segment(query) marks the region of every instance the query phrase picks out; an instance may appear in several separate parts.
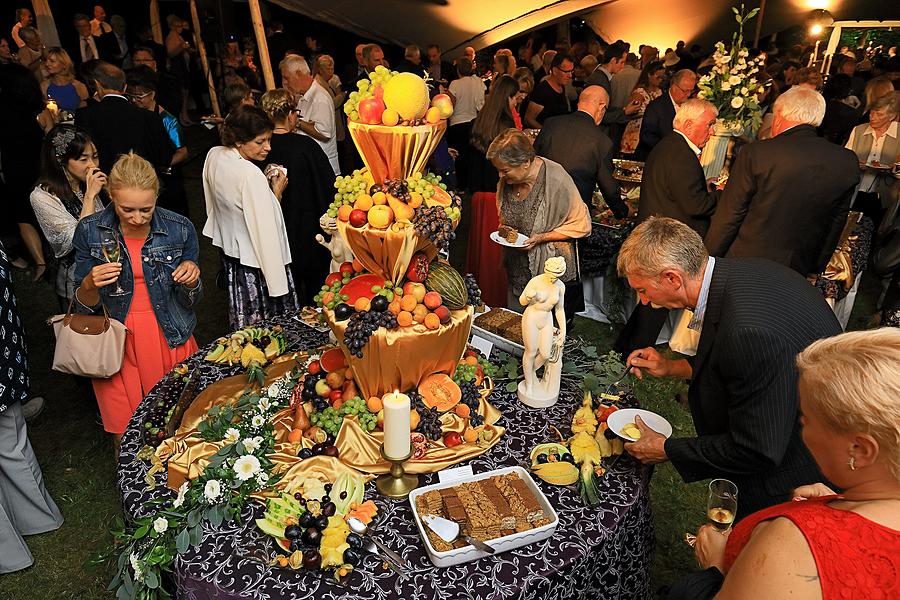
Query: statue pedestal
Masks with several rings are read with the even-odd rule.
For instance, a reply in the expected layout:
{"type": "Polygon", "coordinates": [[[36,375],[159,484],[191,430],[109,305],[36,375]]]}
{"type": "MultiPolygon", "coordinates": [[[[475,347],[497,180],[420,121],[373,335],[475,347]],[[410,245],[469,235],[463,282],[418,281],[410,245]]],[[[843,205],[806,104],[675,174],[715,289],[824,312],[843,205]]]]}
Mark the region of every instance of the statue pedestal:
{"type": "MultiPolygon", "coordinates": [[[[521,381],[518,385],[518,398],[524,404],[532,408],[544,408],[552,406],[557,402],[559,395],[558,388],[555,393],[549,393],[545,390],[537,389],[533,390],[531,394],[525,393],[525,382],[521,381]]],[[[536,386],[538,389],[542,386],[536,386]]]]}

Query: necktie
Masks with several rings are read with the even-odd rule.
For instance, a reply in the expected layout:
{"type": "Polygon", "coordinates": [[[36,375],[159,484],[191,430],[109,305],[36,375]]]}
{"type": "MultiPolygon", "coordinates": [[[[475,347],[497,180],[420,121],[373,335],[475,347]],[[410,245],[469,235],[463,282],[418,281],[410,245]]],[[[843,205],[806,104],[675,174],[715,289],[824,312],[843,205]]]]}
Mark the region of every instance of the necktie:
{"type": "Polygon", "coordinates": [[[88,38],[83,38],[84,51],[85,61],[92,60],[95,58],[94,52],[92,47],[88,38]]]}

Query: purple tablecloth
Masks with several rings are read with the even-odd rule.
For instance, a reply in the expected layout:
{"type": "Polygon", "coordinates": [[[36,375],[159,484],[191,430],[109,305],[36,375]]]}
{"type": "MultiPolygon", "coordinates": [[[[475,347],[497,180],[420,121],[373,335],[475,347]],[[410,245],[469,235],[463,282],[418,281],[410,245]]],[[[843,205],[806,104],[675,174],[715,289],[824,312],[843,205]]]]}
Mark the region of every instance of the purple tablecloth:
{"type": "MultiPolygon", "coordinates": [[[[413,521],[409,502],[381,498],[369,484],[365,495],[377,502],[379,514],[374,531],[390,547],[400,553],[411,566],[405,579],[384,568],[380,559],[368,555],[350,578],[348,587],[339,586],[325,573],[284,570],[267,566],[259,559],[274,556],[275,543],[253,525],[253,519],[262,515],[262,507],[255,504],[246,508],[242,516],[243,526],[230,521],[215,529],[205,523],[202,543],[176,559],[174,566],[177,597],[191,600],[233,598],[266,600],[279,598],[354,599],[541,599],[633,599],[650,597],[650,570],[653,536],[648,494],[650,470],[641,467],[626,455],[604,476],[600,488],[603,501],[598,508],[586,508],[574,487],[557,487],[537,481],[559,514],[559,524],[552,538],[513,551],[448,568],[436,568],[430,563],[413,521]]],[[[564,395],[552,409],[527,410],[514,395],[496,390],[490,399],[504,414],[501,424],[508,428],[499,445],[469,462],[476,473],[512,465],[526,465],[531,447],[549,439],[545,433],[549,423],[565,428],[581,399],[564,395]]],[[[147,492],[144,478],[149,465],[132,459],[143,444],[140,427],[146,412],[161,391],[161,384],[152,391],[136,411],[123,438],[117,478],[126,516],[145,516],[147,500],[175,494],[164,485],[165,473],[157,475],[157,488],[147,492]]],[[[327,336],[295,321],[283,322],[291,351],[319,346],[327,341],[327,336]]],[[[203,387],[224,377],[235,374],[240,370],[202,362],[208,347],[189,358],[190,367],[199,369],[203,387]]],[[[436,474],[421,477],[422,486],[437,481],[436,474]]]]}

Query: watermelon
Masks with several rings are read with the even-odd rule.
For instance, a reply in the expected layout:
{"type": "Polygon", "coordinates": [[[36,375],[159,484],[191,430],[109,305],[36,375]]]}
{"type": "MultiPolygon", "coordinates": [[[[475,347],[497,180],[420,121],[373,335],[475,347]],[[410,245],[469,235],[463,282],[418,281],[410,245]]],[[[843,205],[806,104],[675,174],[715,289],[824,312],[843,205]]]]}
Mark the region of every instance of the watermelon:
{"type": "Polygon", "coordinates": [[[350,296],[344,301],[352,307],[359,298],[364,297],[370,300],[376,295],[371,288],[375,286],[384,286],[385,280],[380,276],[372,274],[364,274],[354,278],[340,289],[340,294],[350,296]]]}
{"type": "Polygon", "coordinates": [[[347,367],[347,361],[343,351],[339,348],[332,348],[332,349],[325,351],[320,358],[320,365],[323,370],[330,373],[347,367]]]}
{"type": "Polygon", "coordinates": [[[463,309],[468,302],[468,296],[462,276],[451,266],[443,262],[435,261],[431,263],[424,285],[428,290],[438,292],[443,300],[444,305],[453,310],[463,309]]]}

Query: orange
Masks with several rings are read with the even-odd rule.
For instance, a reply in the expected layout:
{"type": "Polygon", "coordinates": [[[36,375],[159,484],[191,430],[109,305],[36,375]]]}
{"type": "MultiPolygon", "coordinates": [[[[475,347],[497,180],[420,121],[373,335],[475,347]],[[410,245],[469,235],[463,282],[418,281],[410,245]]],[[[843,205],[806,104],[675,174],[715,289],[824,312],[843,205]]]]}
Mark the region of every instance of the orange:
{"type": "Polygon", "coordinates": [[[291,443],[297,443],[301,441],[303,436],[303,430],[298,428],[293,428],[290,432],[288,436],[288,441],[291,443]]]}
{"type": "Polygon", "coordinates": [[[470,416],[471,411],[469,406],[463,403],[458,403],[455,408],[455,412],[458,416],[462,418],[466,418],[470,416]]]}
{"type": "Polygon", "coordinates": [[[374,396],[367,399],[367,406],[370,412],[374,413],[378,413],[383,407],[383,403],[381,398],[374,396]]]}
{"type": "Polygon", "coordinates": [[[370,307],[370,300],[365,297],[361,297],[354,303],[354,309],[357,311],[368,311],[370,307]]]}
{"type": "Polygon", "coordinates": [[[401,311],[401,304],[399,300],[395,298],[395,300],[391,301],[388,306],[388,310],[395,315],[398,315],[401,311]]]}
{"type": "Polygon", "coordinates": [[[412,325],[413,321],[413,318],[411,313],[407,311],[400,311],[397,316],[398,325],[401,327],[406,327],[412,325]]]}
{"type": "Polygon", "coordinates": [[[467,356],[463,361],[464,364],[473,366],[477,364],[477,358],[474,356],[467,356]]]}
{"type": "Polygon", "coordinates": [[[463,434],[463,438],[465,442],[470,443],[477,441],[478,437],[478,431],[470,427],[465,430],[463,434]]]}
{"type": "Polygon", "coordinates": [[[406,311],[411,313],[417,306],[417,302],[415,296],[411,294],[402,296],[400,300],[400,304],[401,310],[406,311]]]}
{"type": "Polygon", "coordinates": [[[418,427],[420,420],[420,416],[418,412],[413,408],[410,415],[411,419],[410,424],[410,430],[413,431],[418,427]]]}
{"type": "Polygon", "coordinates": [[[351,204],[343,204],[338,210],[338,219],[344,222],[348,222],[350,213],[355,209],[351,204]]]}
{"type": "Polygon", "coordinates": [[[372,200],[375,205],[383,205],[388,203],[387,198],[385,192],[377,192],[372,195],[372,200]]]}
{"type": "Polygon", "coordinates": [[[424,316],[424,323],[426,327],[430,330],[437,330],[440,326],[440,320],[435,313],[430,313],[424,316]]]}
{"type": "Polygon", "coordinates": [[[325,292],[322,297],[322,301],[323,305],[326,305],[334,299],[334,292],[328,291],[330,292],[325,292]]]}
{"type": "Polygon", "coordinates": [[[359,273],[363,272],[364,268],[362,264],[358,259],[354,258],[352,261],[352,265],[354,272],[359,273]]]}
{"type": "Polygon", "coordinates": [[[358,196],[354,204],[354,208],[359,209],[364,211],[368,211],[373,205],[373,199],[367,194],[363,193],[358,196]]]}
{"type": "Polygon", "coordinates": [[[410,193],[411,198],[409,202],[409,206],[414,209],[419,207],[423,203],[424,199],[421,193],[414,191],[410,193]]]}

